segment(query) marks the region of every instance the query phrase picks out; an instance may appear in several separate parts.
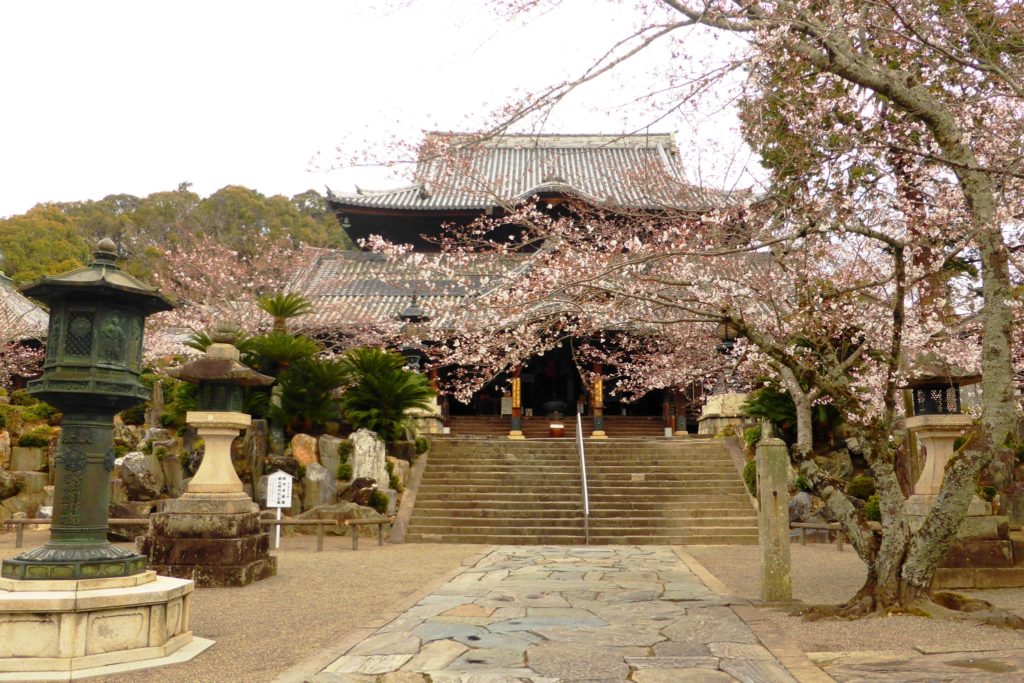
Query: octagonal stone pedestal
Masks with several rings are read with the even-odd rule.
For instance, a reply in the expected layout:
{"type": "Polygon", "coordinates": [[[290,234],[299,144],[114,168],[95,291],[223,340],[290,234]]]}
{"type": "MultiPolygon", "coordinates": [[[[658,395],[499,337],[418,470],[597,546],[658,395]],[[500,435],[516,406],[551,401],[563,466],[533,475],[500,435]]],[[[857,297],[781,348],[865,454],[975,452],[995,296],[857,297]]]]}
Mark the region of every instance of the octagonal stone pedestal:
{"type": "Polygon", "coordinates": [[[0,680],[67,680],[87,674],[86,670],[104,667],[99,673],[119,670],[109,667],[145,661],[148,667],[164,663],[159,660],[188,647],[175,661],[187,661],[213,643],[199,638],[194,644],[189,625],[190,602],[194,584],[190,581],[159,576],[148,571],[127,577],[60,581],[0,579],[0,673],[0,680]]]}

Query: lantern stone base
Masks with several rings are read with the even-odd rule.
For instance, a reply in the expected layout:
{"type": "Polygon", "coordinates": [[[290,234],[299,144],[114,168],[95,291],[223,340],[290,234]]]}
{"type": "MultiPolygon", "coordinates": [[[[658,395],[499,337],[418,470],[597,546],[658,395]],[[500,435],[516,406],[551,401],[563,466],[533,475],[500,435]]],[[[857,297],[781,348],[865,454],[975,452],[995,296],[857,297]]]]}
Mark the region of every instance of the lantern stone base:
{"type": "MultiPolygon", "coordinates": [[[[195,586],[191,581],[166,577],[148,571],[134,576],[100,579],[23,581],[0,578],[0,671],[9,672],[0,679],[67,680],[86,669],[164,658],[193,641],[189,625],[191,592],[195,586]]],[[[193,656],[206,648],[191,648],[193,656]]]]}
{"type": "Polygon", "coordinates": [[[705,435],[718,435],[728,426],[738,427],[743,424],[746,417],[742,411],[742,406],[748,398],[747,393],[724,393],[708,396],[700,417],[698,421],[698,434],[705,435]]]}
{"type": "Polygon", "coordinates": [[[151,568],[165,575],[189,579],[201,587],[244,586],[276,574],[276,558],[269,555],[269,535],[261,530],[259,507],[243,494],[185,494],[181,498],[163,501],[159,510],[150,516],[150,532],[140,539],[140,549],[149,556],[151,568]]]}
{"type": "MultiPolygon", "coordinates": [[[[972,500],[955,539],[937,569],[932,585],[933,590],[956,588],[1024,587],[1024,541],[1012,540],[1009,535],[1008,517],[992,514],[992,505],[975,496],[972,500]]],[[[922,526],[929,507],[937,496],[931,495],[913,495],[907,501],[905,506],[911,531],[916,533],[922,526]]]]}

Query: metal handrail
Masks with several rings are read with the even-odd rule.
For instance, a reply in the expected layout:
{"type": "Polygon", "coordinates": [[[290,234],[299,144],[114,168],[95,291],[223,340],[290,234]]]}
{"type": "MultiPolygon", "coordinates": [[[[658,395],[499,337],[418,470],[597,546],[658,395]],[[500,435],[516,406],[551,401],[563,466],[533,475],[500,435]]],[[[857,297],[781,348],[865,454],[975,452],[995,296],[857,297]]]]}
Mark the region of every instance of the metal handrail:
{"type": "Polygon", "coordinates": [[[589,519],[590,511],[587,478],[587,473],[583,439],[582,418],[581,413],[577,412],[576,437],[580,461],[584,520],[585,542],[588,546],[590,541],[589,528],[589,519]]]}

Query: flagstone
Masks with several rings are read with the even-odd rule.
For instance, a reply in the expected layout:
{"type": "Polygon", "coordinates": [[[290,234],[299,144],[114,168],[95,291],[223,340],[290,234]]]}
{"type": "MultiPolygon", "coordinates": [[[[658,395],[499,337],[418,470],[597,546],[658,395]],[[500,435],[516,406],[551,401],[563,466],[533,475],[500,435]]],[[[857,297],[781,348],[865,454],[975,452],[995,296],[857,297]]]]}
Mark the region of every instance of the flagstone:
{"type": "Polygon", "coordinates": [[[693,640],[671,640],[658,643],[652,647],[656,656],[681,656],[685,657],[710,655],[710,651],[705,643],[693,640]]]}
{"type": "Polygon", "coordinates": [[[483,648],[469,650],[458,657],[444,668],[453,670],[468,669],[514,668],[525,665],[525,649],[483,648]]]}
{"type": "Polygon", "coordinates": [[[728,607],[703,607],[687,609],[685,616],[663,629],[665,635],[674,640],[699,640],[703,642],[715,642],[754,643],[758,642],[748,626],[741,621],[728,607]]]}
{"type": "Polygon", "coordinates": [[[529,666],[541,674],[568,680],[582,680],[613,677],[624,679],[628,677],[631,668],[625,663],[627,658],[645,653],[645,649],[636,647],[622,648],[581,644],[575,643],[544,642],[528,650],[529,666]]]}
{"type": "Polygon", "coordinates": [[[422,672],[444,668],[455,659],[469,649],[465,644],[446,639],[433,641],[425,644],[419,652],[403,666],[403,670],[422,672]]]}
{"type": "Polygon", "coordinates": [[[352,655],[385,655],[414,654],[419,651],[421,643],[420,639],[407,633],[396,631],[372,635],[362,641],[345,654],[352,655]]]}
{"type": "Polygon", "coordinates": [[[774,660],[773,656],[767,649],[760,645],[731,642],[710,642],[707,647],[713,655],[720,657],[724,659],[728,658],[760,660],[774,660]]]}
{"type": "Polygon", "coordinates": [[[607,622],[586,611],[579,611],[578,615],[564,616],[530,616],[529,611],[526,617],[499,622],[489,625],[488,629],[495,633],[525,631],[533,631],[545,628],[578,628],[591,626],[606,626],[607,622]]]}
{"type": "Polygon", "coordinates": [[[667,639],[657,630],[649,627],[645,628],[634,625],[616,625],[599,628],[590,627],[572,628],[544,628],[534,631],[547,640],[597,645],[620,646],[651,646],[667,639]]]}
{"type": "Polygon", "coordinates": [[[647,669],[633,672],[631,680],[635,683],[717,683],[724,682],[735,683],[735,679],[731,675],[717,670],[697,668],[680,668],[676,669],[647,669]]]}
{"type": "Polygon", "coordinates": [[[652,657],[639,656],[637,657],[627,657],[626,662],[634,669],[661,669],[672,668],[676,669],[685,668],[698,668],[717,669],[719,665],[719,658],[707,656],[656,656],[652,657]]]}
{"type": "Polygon", "coordinates": [[[456,616],[462,617],[485,616],[489,616],[497,609],[493,607],[486,607],[472,603],[462,604],[443,613],[443,616],[455,617],[456,616]]]}
{"type": "Polygon", "coordinates": [[[352,673],[375,674],[385,673],[398,670],[411,658],[412,654],[402,654],[398,655],[344,655],[327,667],[327,671],[338,673],[352,673]]]}
{"type": "Polygon", "coordinates": [[[518,649],[524,649],[535,643],[541,642],[541,638],[528,632],[518,632],[514,635],[501,633],[487,633],[480,635],[457,636],[455,640],[473,648],[500,648],[513,650],[518,649]]]}
{"type": "Polygon", "coordinates": [[[445,639],[454,639],[461,636],[484,635],[488,632],[485,628],[468,624],[437,622],[432,621],[425,622],[413,629],[412,633],[425,641],[429,641],[445,639]]]}
{"type": "Polygon", "coordinates": [[[744,683],[797,683],[795,679],[782,667],[777,662],[758,659],[723,659],[720,664],[721,669],[744,683]]]}

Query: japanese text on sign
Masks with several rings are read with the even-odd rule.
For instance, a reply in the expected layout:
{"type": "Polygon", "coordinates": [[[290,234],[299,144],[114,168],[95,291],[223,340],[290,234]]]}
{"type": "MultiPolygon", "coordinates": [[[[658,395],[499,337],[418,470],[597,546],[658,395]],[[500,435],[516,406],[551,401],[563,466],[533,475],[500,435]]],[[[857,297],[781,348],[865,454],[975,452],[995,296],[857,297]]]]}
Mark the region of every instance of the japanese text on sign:
{"type": "Polygon", "coordinates": [[[267,499],[266,506],[269,508],[280,508],[291,507],[292,501],[292,477],[283,471],[279,470],[268,476],[267,485],[267,499]]]}

